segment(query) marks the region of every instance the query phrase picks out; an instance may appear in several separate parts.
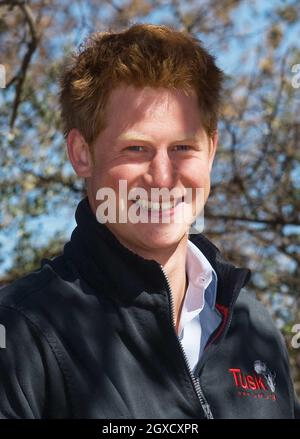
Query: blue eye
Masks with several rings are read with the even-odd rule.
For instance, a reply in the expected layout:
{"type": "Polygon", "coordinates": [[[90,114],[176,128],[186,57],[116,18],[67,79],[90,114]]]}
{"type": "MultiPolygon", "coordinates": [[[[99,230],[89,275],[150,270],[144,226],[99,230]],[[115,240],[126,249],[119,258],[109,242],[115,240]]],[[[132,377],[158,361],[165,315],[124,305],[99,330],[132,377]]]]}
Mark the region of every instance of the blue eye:
{"type": "Polygon", "coordinates": [[[182,151],[188,151],[191,147],[188,145],[175,145],[175,150],[182,151]]]}
{"type": "Polygon", "coordinates": [[[144,150],[143,146],[137,145],[132,145],[134,146],[129,146],[127,149],[131,151],[142,151],[144,150]]]}

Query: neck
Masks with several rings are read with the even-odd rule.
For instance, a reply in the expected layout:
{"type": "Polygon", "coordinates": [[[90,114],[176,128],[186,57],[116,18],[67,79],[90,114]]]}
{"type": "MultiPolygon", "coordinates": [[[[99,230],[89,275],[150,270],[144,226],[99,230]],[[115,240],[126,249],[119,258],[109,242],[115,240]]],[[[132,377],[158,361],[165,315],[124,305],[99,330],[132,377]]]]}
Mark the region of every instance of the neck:
{"type": "Polygon", "coordinates": [[[184,240],[180,242],[176,249],[165,263],[163,264],[164,270],[169,280],[170,285],[172,292],[174,305],[175,321],[176,332],[178,333],[180,318],[181,311],[187,287],[188,283],[186,273],[186,263],[187,245],[188,235],[184,240]]]}

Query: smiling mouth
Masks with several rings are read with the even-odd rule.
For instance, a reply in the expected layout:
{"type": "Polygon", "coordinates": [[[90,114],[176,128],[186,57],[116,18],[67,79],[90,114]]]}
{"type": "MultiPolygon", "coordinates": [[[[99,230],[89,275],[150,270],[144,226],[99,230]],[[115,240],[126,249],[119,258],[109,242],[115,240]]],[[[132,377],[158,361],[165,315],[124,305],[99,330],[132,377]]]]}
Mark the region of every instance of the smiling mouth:
{"type": "Polygon", "coordinates": [[[141,208],[146,210],[160,212],[172,210],[174,208],[180,203],[184,201],[184,196],[172,201],[160,202],[155,202],[142,199],[130,200],[137,204],[141,208]]]}

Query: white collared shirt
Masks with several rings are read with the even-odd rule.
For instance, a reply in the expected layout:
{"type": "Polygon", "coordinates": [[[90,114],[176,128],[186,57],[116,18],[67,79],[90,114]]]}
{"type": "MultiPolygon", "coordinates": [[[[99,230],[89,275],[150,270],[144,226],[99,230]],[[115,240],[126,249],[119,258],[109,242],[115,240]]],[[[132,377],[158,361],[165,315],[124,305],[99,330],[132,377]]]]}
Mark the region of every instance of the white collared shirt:
{"type": "Polygon", "coordinates": [[[189,362],[192,371],[194,372],[195,368],[207,342],[209,337],[218,326],[223,319],[215,306],[217,286],[217,276],[213,268],[207,259],[199,249],[190,241],[188,242],[186,265],[186,270],[188,278],[188,284],[181,312],[179,327],[178,336],[189,362]]]}

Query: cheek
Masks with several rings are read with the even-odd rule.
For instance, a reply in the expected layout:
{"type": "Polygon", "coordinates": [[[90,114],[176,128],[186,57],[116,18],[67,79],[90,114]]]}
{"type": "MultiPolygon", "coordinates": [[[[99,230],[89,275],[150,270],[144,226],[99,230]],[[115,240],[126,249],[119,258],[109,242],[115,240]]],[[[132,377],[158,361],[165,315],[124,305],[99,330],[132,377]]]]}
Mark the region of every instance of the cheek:
{"type": "Polygon", "coordinates": [[[127,181],[129,185],[134,182],[142,176],[143,176],[145,171],[140,165],[136,164],[125,164],[123,165],[117,166],[112,168],[107,171],[107,179],[110,180],[110,181],[112,185],[116,185],[121,180],[125,180],[127,181]]]}
{"type": "Polygon", "coordinates": [[[182,169],[181,176],[183,181],[184,179],[185,183],[185,186],[189,185],[192,187],[205,187],[209,184],[210,178],[209,170],[208,165],[200,162],[196,162],[198,163],[193,164],[193,166],[186,167],[186,169],[182,169]]]}

